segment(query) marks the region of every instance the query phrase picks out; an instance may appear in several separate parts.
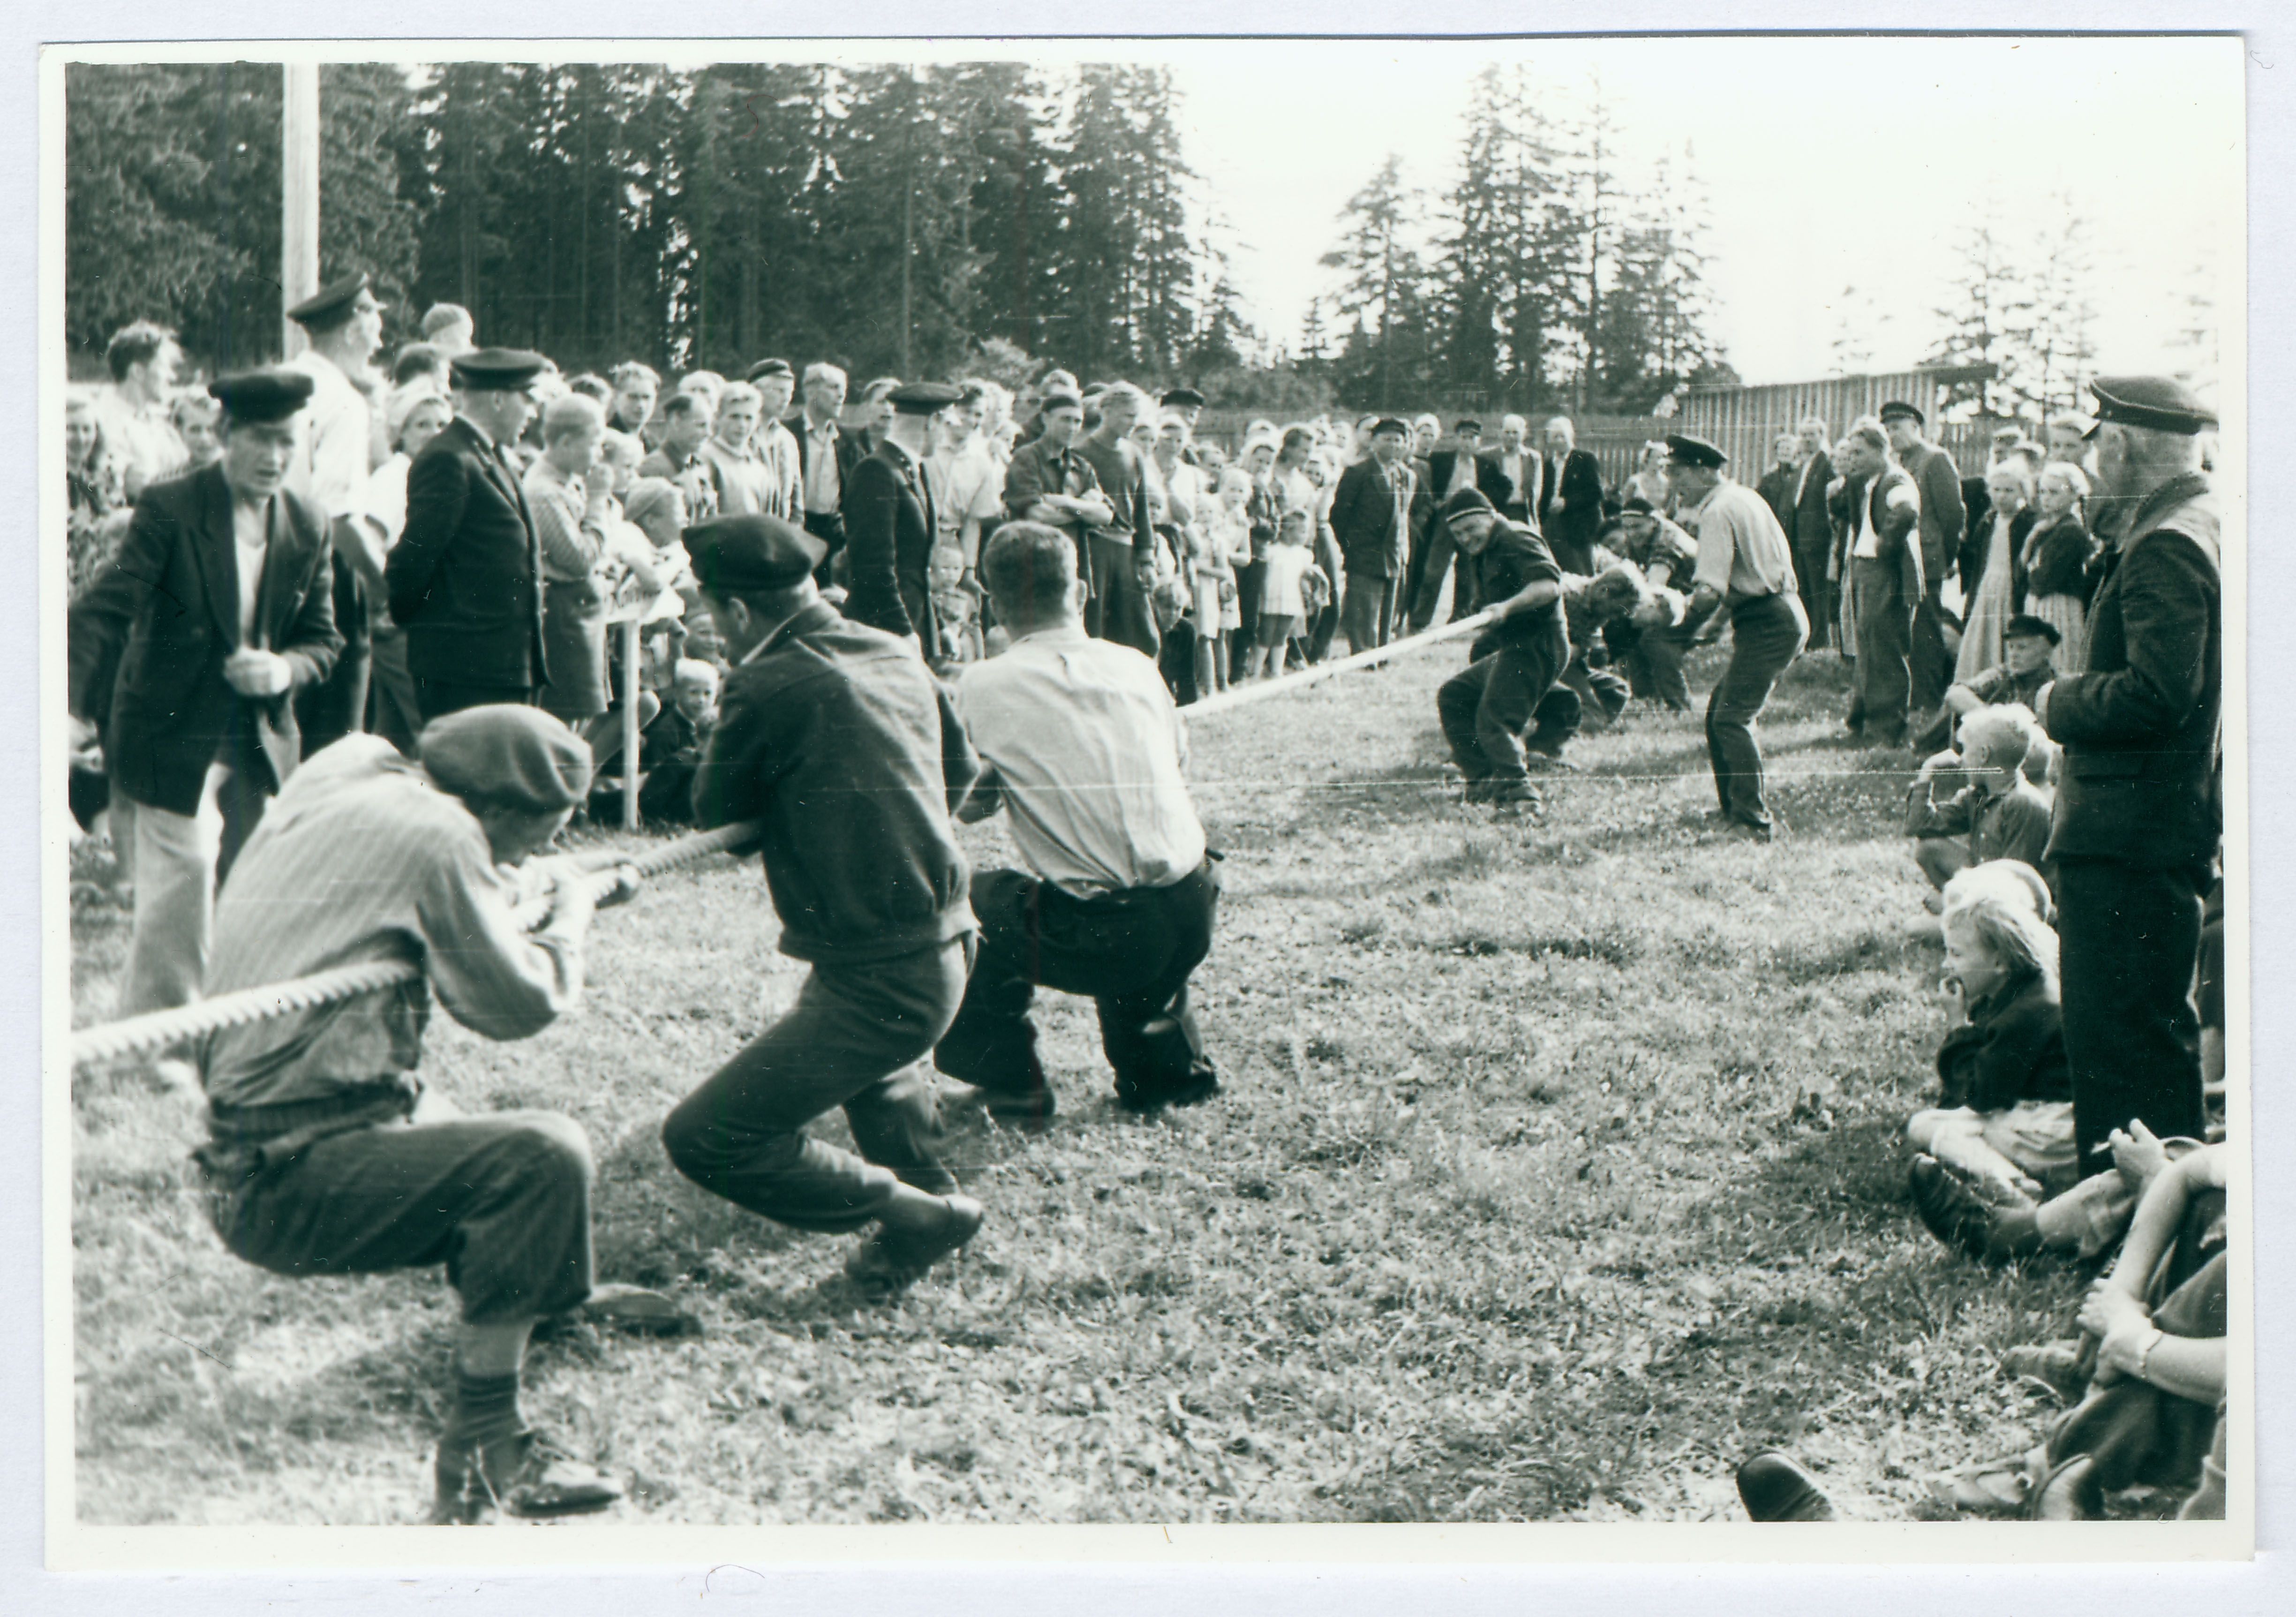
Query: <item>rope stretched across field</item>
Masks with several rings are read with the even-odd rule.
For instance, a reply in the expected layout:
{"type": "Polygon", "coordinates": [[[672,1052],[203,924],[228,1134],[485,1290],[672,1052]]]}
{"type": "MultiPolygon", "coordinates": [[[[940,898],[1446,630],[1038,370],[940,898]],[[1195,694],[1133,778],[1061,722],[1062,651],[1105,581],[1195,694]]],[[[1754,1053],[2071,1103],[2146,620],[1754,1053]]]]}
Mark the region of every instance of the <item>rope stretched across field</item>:
{"type": "MultiPolygon", "coordinates": [[[[423,974],[420,964],[404,961],[373,961],[342,966],[276,984],[260,986],[77,1030],[72,1037],[72,1058],[76,1066],[168,1047],[217,1030],[316,1007],[417,981],[423,974]]],[[[1289,694],[1344,671],[1371,666],[1472,633],[1495,619],[1488,610],[1450,624],[1282,677],[1238,686],[1182,709],[1191,718],[1210,716],[1289,694]]],[[[566,860],[603,888],[614,867],[628,863],[647,877],[693,863],[753,837],[756,824],[745,821],[685,836],[631,858],[611,849],[592,850],[566,860]]],[[[547,916],[550,900],[538,897],[516,911],[521,923],[531,927],[547,916]]]]}

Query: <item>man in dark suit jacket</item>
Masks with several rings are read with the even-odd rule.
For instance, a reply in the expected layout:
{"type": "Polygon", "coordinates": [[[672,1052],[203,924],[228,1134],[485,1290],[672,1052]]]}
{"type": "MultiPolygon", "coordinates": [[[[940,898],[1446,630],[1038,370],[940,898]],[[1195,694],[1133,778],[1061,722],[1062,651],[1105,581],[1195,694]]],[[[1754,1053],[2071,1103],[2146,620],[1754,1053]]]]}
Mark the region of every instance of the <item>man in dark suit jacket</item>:
{"type": "Polygon", "coordinates": [[[1480,488],[1480,465],[1477,456],[1480,431],[1480,421],[1465,416],[1454,424],[1450,439],[1439,440],[1427,456],[1427,496],[1437,507],[1431,523],[1426,556],[1421,567],[1419,583],[1410,604],[1410,625],[1414,633],[1431,627],[1446,575],[1454,575],[1452,621],[1469,615],[1475,610],[1474,587],[1477,568],[1457,547],[1440,509],[1446,501],[1464,488],[1480,488]]]}
{"type": "Polygon", "coordinates": [[[839,558],[847,543],[847,495],[855,468],[868,451],[859,434],[847,431],[839,421],[848,390],[848,374],[837,365],[820,361],[806,367],[801,379],[802,408],[782,422],[798,443],[804,529],[822,540],[827,553],[815,574],[816,585],[824,587],[831,582],[832,570],[844,570],[839,558]],[[825,463],[820,456],[824,447],[830,453],[825,463]]]}
{"type": "Polygon", "coordinates": [[[1538,512],[1546,505],[1548,491],[1544,486],[1545,462],[1527,440],[1527,424],[1521,415],[1504,416],[1498,442],[1478,454],[1477,486],[1504,518],[1538,530],[1538,512]]]}
{"type": "Polygon", "coordinates": [[[1545,431],[1546,457],[1542,472],[1542,501],[1539,510],[1539,525],[1556,562],[1568,573],[1590,577],[1594,572],[1593,549],[1603,521],[1600,464],[1593,454],[1575,447],[1575,430],[1569,418],[1558,416],[1547,422],[1545,431]]]}
{"type": "Polygon", "coordinates": [[[1400,419],[1384,416],[1373,427],[1370,456],[1346,469],[1337,480],[1329,520],[1341,550],[1346,583],[1341,622],[1353,652],[1367,651],[1387,644],[1394,617],[1394,605],[1408,555],[1409,513],[1416,481],[1405,458],[1409,430],[1400,419]]]}
{"type": "Polygon", "coordinates": [[[332,621],[332,543],[326,513],[284,487],[299,450],[298,417],[314,388],[308,374],[279,369],[220,378],[209,390],[223,403],[221,460],[189,475],[146,488],[118,553],[70,609],[69,706],[73,751],[84,751],[102,725],[117,837],[133,851],[135,884],[134,921],[119,1010],[128,1015],[191,1002],[201,992],[217,881],[301,756],[293,694],[324,679],[344,644],[332,621]]]}
{"type": "Polygon", "coordinates": [[[885,423],[885,441],[857,463],[846,485],[845,510],[849,585],[843,610],[847,618],[900,636],[914,636],[929,664],[942,656],[928,576],[936,526],[932,497],[921,472],[931,417],[959,401],[962,390],[946,384],[910,382],[887,395],[894,411],[885,423]]]}
{"type": "Polygon", "coordinates": [[[1838,465],[1852,495],[1845,516],[1841,571],[1854,600],[1857,666],[1849,726],[1887,746],[1902,745],[1907,732],[1912,628],[1925,581],[1918,538],[1919,496],[1909,476],[1890,462],[1885,431],[1870,417],[1853,423],[1840,447],[1838,465]]]}
{"type": "Polygon", "coordinates": [[[1935,710],[1951,682],[1956,660],[1944,640],[1945,612],[1939,597],[1945,577],[1956,560],[1967,523],[1957,471],[1950,456],[1924,439],[1925,415],[1912,405],[1894,401],[1882,406],[1879,415],[1901,467],[1914,480],[1921,501],[1919,525],[1924,592],[1915,613],[1912,656],[1913,706],[1927,713],[1935,710]]]}
{"type": "Polygon", "coordinates": [[[423,720],[480,705],[532,702],[546,679],[539,540],[517,470],[504,452],[518,440],[536,408],[527,390],[545,363],[539,354],[492,349],[460,356],[451,365],[456,417],[423,448],[409,468],[406,522],[384,571],[393,620],[406,630],[407,658],[423,720]]]}
{"type": "Polygon", "coordinates": [[[1834,472],[1827,449],[1830,439],[1826,422],[1812,415],[1800,424],[1796,472],[1781,520],[1793,548],[1796,570],[1811,629],[1806,650],[1830,644],[1837,606],[1836,585],[1828,578],[1828,562],[1834,538],[1826,494],[1834,472]]]}
{"type": "Polygon", "coordinates": [[[2159,1137],[2200,1136],[2206,1122],[2194,982],[2205,895],[2221,835],[2222,591],[2218,547],[2221,511],[2202,464],[2201,431],[2217,426],[2217,416],[2180,384],[2162,377],[2096,379],[2096,490],[2129,513],[2090,611],[2087,668],[2041,689],[2034,704],[2046,730],[2064,747],[2048,857],[2059,867],[2064,1038],[2071,1071],[2079,1164],[2093,1170],[2110,1132],[2138,1118],[2159,1137]]]}

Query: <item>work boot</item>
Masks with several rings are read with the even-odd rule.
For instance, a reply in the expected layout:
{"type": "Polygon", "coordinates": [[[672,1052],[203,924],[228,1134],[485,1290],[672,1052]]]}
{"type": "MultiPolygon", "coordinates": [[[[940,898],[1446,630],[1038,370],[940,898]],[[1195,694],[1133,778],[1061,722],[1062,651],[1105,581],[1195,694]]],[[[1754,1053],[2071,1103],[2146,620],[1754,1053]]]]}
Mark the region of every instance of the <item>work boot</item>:
{"type": "Polygon", "coordinates": [[[1526,811],[1536,813],[1543,810],[1543,797],[1535,786],[1524,776],[1494,776],[1487,783],[1484,800],[1494,806],[1503,814],[1526,811]]]}
{"type": "Polygon", "coordinates": [[[922,1277],[933,1263],[964,1247],[979,1231],[986,1215],[980,1203],[966,1195],[942,1197],[943,1216],[934,1226],[920,1230],[901,1229],[882,1224],[853,1252],[845,1267],[849,1278],[865,1289],[882,1292],[897,1291],[922,1277]]]}
{"type": "Polygon", "coordinates": [[[1981,1262],[1988,1260],[1994,1221],[1993,1210],[1931,1154],[1915,1155],[1908,1171],[1909,1189],[1922,1221],[1939,1241],[1981,1262]]]}
{"type": "Polygon", "coordinates": [[[599,1512],[622,1498],[622,1489],[603,1478],[594,1468],[574,1460],[551,1441],[529,1428],[481,1447],[441,1446],[436,1460],[432,1524],[478,1524],[505,1514],[526,1519],[599,1512]]]}
{"type": "Polygon", "coordinates": [[[1830,1522],[1837,1519],[1832,1505],[1811,1475],[1791,1457],[1777,1449],[1765,1449],[1751,1457],[1737,1468],[1735,1482],[1749,1516],[1755,1522],[1830,1522]]]}

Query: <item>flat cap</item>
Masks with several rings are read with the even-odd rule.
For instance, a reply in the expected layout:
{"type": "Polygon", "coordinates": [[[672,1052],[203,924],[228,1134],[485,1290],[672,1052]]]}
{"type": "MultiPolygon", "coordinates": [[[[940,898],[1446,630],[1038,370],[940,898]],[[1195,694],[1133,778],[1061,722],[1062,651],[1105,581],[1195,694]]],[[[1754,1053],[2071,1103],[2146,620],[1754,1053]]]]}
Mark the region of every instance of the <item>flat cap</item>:
{"type": "Polygon", "coordinates": [[[585,800],[594,770],[591,749],[561,720],[535,707],[498,703],[468,709],[437,718],[424,728],[418,740],[419,759],[435,784],[455,795],[502,800],[537,814],[562,811],[585,800]]]}
{"type": "Polygon", "coordinates": [[[2095,378],[2089,386],[2097,401],[2096,423],[2113,423],[2170,433],[2190,436],[2218,425],[2218,415],[2182,383],[2164,376],[2095,378]]]}
{"type": "Polygon", "coordinates": [[[910,382],[895,388],[885,398],[898,415],[933,415],[960,402],[963,390],[951,383],[910,382]]]}
{"type": "Polygon", "coordinates": [[[1902,401],[1890,401],[1883,404],[1877,412],[1878,419],[1886,423],[1894,420],[1910,420],[1918,426],[1926,426],[1926,416],[1922,411],[1911,404],[1902,401]]]}
{"type": "Polygon", "coordinates": [[[1455,491],[1441,505],[1439,514],[1446,520],[1480,512],[1496,515],[1496,511],[1488,497],[1476,488],[1470,487],[1455,491]]]}
{"type": "Polygon", "coordinates": [[[2060,630],[2046,620],[2032,614],[2018,613],[2009,618],[2004,628],[2004,639],[2036,636],[2044,638],[2053,646],[2060,644],[2062,637],[2060,630]]]}
{"type": "Polygon", "coordinates": [[[266,424],[287,420],[303,408],[316,390],[315,378],[301,370],[270,366],[219,376],[209,384],[209,391],[233,422],[249,424],[266,424]]]}
{"type": "Polygon", "coordinates": [[[1202,407],[1206,402],[1204,396],[1192,388],[1182,386],[1168,390],[1162,394],[1160,403],[1165,406],[1177,407],[1202,407]]]}
{"type": "Polygon", "coordinates": [[[1454,423],[1453,432],[1463,433],[1471,431],[1480,434],[1482,424],[1479,419],[1470,416],[1463,416],[1454,423]]]}
{"type": "Polygon", "coordinates": [[[1377,418],[1371,430],[1371,435],[1374,437],[1388,434],[1406,438],[1410,436],[1410,427],[1399,418],[1390,416],[1377,418]]]}
{"type": "Polygon", "coordinates": [[[361,292],[371,292],[371,279],[365,272],[359,272],[332,283],[286,310],[287,316],[306,326],[331,324],[351,309],[361,292]]]}
{"type": "Polygon", "coordinates": [[[785,378],[795,379],[795,371],[787,360],[776,357],[767,357],[751,365],[745,373],[745,380],[751,382],[767,378],[785,378]]]}
{"type": "Polygon", "coordinates": [[[1629,497],[1622,503],[1621,515],[1656,515],[1656,506],[1646,497],[1637,495],[1629,497]]]}
{"type": "Polygon", "coordinates": [[[827,554],[824,544],[795,524],[766,514],[722,516],[687,526],[682,535],[694,578],[704,590],[724,595],[787,588],[810,575],[827,554]]]}
{"type": "Polygon", "coordinates": [[[1690,468],[1719,469],[1728,464],[1728,457],[1717,447],[1701,439],[1684,434],[1669,434],[1665,439],[1672,464],[1690,468]]]}
{"type": "Polygon", "coordinates": [[[472,391],[512,391],[524,389],[552,366],[545,356],[528,350],[488,348],[456,356],[450,361],[450,377],[453,386],[472,391]]]}
{"type": "Polygon", "coordinates": [[[1054,391],[1045,394],[1040,404],[1040,411],[1046,413],[1062,408],[1082,411],[1085,403],[1076,393],[1066,391],[1054,391]]]}

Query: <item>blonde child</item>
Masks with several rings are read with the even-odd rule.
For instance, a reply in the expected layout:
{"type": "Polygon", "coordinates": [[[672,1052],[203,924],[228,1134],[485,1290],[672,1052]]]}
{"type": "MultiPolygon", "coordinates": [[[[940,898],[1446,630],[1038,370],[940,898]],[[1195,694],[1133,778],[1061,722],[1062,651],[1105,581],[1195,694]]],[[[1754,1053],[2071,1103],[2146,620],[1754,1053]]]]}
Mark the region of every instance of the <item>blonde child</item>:
{"type": "Polygon", "coordinates": [[[1324,578],[1308,547],[1313,519],[1309,511],[1296,507],[1284,511],[1266,558],[1256,641],[1244,677],[1277,677],[1283,672],[1284,649],[1302,630],[1308,617],[1310,580],[1324,578]]]}
{"type": "MultiPolygon", "coordinates": [[[[1923,763],[1909,792],[1905,832],[1915,839],[1915,861],[1933,889],[1940,891],[1963,869],[2000,859],[2013,859],[2046,872],[2042,859],[2050,837],[2052,798],[2027,778],[2028,759],[2046,743],[2030,711],[2021,705],[1978,708],[1960,722],[1961,751],[1940,752],[1923,763]],[[1946,800],[1939,801],[1938,786],[1949,782],[1956,788],[1946,800]]],[[[1926,904],[1934,912],[1941,908],[1941,900],[1933,895],[1926,904]]]]}

